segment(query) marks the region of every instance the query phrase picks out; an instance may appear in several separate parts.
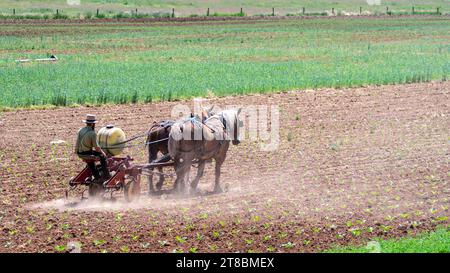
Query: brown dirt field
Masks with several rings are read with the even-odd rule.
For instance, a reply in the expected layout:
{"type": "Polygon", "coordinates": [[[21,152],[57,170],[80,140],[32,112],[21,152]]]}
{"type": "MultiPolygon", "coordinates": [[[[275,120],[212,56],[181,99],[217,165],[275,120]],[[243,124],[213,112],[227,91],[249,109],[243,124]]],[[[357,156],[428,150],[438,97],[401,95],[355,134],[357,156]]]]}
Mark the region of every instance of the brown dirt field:
{"type": "MultiPolygon", "coordinates": [[[[416,18],[433,20],[440,19],[446,20],[450,15],[444,14],[442,15],[362,15],[340,16],[266,16],[224,17],[216,16],[205,17],[207,16],[191,17],[161,18],[129,18],[113,19],[109,18],[101,19],[72,19],[68,20],[58,19],[50,19],[46,20],[40,19],[0,19],[0,25],[5,26],[11,26],[16,27],[22,25],[32,25],[37,27],[54,26],[100,26],[106,24],[110,26],[130,26],[154,24],[160,26],[183,26],[187,24],[194,25],[250,24],[259,23],[266,21],[291,20],[310,20],[318,19],[341,20],[350,20],[360,18],[379,20],[385,20],[403,18],[407,18],[412,19],[416,18]]],[[[2,35],[21,35],[21,31],[17,33],[17,29],[15,29],[16,34],[6,31],[2,32],[2,35]]]]}
{"type": "MultiPolygon", "coordinates": [[[[52,252],[71,241],[81,242],[83,252],[166,252],[195,250],[199,252],[267,252],[316,252],[335,245],[365,243],[372,237],[397,237],[433,229],[437,226],[449,224],[450,172],[449,164],[450,110],[450,81],[416,84],[369,87],[337,90],[332,89],[297,91],[275,94],[217,98],[209,102],[223,106],[230,104],[250,105],[279,104],[281,111],[280,147],[275,152],[261,152],[256,142],[245,141],[238,146],[231,146],[222,174],[222,185],[227,185],[228,191],[221,194],[207,194],[213,187],[213,169],[209,165],[200,183],[201,195],[193,197],[174,197],[170,195],[150,198],[144,195],[137,203],[127,204],[119,194],[116,201],[93,202],[89,201],[67,205],[62,198],[68,181],[84,165],[71,153],[76,131],[82,125],[81,120],[87,112],[97,114],[100,119],[99,126],[114,122],[130,136],[146,130],[152,121],[170,118],[170,109],[178,102],[112,106],[67,108],[48,110],[28,110],[0,113],[0,175],[1,179],[0,238],[0,252],[52,252]],[[65,140],[66,144],[50,145],[51,140],[65,140]]],[[[141,146],[125,150],[139,162],[145,163],[146,152],[141,146]]]]}

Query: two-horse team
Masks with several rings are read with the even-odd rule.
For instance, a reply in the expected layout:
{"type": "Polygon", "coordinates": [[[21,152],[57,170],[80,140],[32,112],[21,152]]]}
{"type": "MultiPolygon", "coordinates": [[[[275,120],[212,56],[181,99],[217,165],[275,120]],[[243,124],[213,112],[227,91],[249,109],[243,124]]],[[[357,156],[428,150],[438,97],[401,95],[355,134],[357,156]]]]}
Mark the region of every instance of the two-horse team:
{"type": "MultiPolygon", "coordinates": [[[[203,176],[206,163],[214,159],[215,163],[215,181],[214,192],[221,192],[220,180],[221,168],[225,160],[230,143],[237,145],[240,141],[240,136],[239,131],[242,126],[242,121],[238,120],[241,109],[235,110],[226,110],[214,113],[214,107],[207,109],[203,109],[201,115],[196,115],[192,114],[176,121],[167,121],[155,122],[148,132],[147,143],[148,143],[149,163],[159,163],[173,160],[174,167],[176,174],[176,179],[174,183],[174,189],[182,193],[185,192],[185,185],[190,182],[190,192],[195,193],[200,179],[203,176]],[[192,181],[188,180],[191,168],[194,163],[198,165],[198,169],[197,174],[192,181]]],[[[165,177],[161,175],[156,185],[156,190],[161,190],[165,177]]],[[[149,183],[149,190],[154,192],[153,182],[150,178],[149,183]]]]}

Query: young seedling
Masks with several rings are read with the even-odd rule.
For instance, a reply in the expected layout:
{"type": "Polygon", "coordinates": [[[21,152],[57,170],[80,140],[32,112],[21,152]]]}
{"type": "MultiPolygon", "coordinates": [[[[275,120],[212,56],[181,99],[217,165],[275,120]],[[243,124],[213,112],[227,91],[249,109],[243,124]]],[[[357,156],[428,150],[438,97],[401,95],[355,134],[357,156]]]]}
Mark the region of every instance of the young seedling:
{"type": "Polygon", "coordinates": [[[27,226],[26,229],[27,233],[32,234],[36,231],[35,230],[34,226],[27,226]]]}
{"type": "Polygon", "coordinates": [[[260,216],[255,215],[255,216],[252,217],[252,220],[255,222],[257,222],[261,220],[260,216]]]}
{"type": "Polygon", "coordinates": [[[292,132],[289,132],[287,136],[287,139],[290,143],[293,139],[293,135],[292,132]]]}
{"type": "Polygon", "coordinates": [[[448,220],[448,217],[446,216],[441,216],[434,218],[434,221],[437,222],[444,222],[448,220]]]}
{"type": "Polygon", "coordinates": [[[195,228],[194,224],[187,224],[185,227],[185,228],[187,231],[191,231],[195,229],[195,228]]]}
{"type": "Polygon", "coordinates": [[[57,245],[56,247],[55,245],[55,250],[59,252],[62,252],[66,250],[66,246],[64,245],[57,245]]]}
{"type": "Polygon", "coordinates": [[[171,251],[174,253],[183,253],[183,250],[181,249],[176,248],[171,251]]]}
{"type": "Polygon", "coordinates": [[[286,243],[281,245],[281,247],[288,249],[291,249],[295,247],[295,243],[289,242],[286,243]]]}
{"type": "Polygon", "coordinates": [[[93,242],[96,247],[104,245],[106,242],[105,240],[99,239],[98,240],[94,240],[93,242]]]}
{"type": "Polygon", "coordinates": [[[217,250],[217,246],[213,244],[214,245],[210,245],[209,247],[211,251],[216,251],[217,250]]]}
{"type": "Polygon", "coordinates": [[[272,246],[268,246],[266,250],[268,251],[266,252],[275,252],[276,249],[272,246]]]}
{"type": "Polygon", "coordinates": [[[18,231],[14,229],[10,229],[12,230],[9,230],[8,234],[11,236],[13,236],[17,234],[18,232],[18,231]]]}
{"type": "Polygon", "coordinates": [[[212,235],[214,240],[217,240],[220,236],[220,232],[218,231],[213,231],[212,235]]]}
{"type": "Polygon", "coordinates": [[[241,231],[242,230],[237,229],[233,229],[229,232],[234,236],[238,235],[241,231]]]}
{"type": "Polygon", "coordinates": [[[197,253],[197,248],[196,247],[193,247],[189,248],[189,253],[197,253]]]}
{"type": "Polygon", "coordinates": [[[124,216],[120,213],[118,213],[119,214],[116,214],[115,219],[118,223],[119,222],[122,220],[122,216],[124,216]]]}
{"type": "Polygon", "coordinates": [[[126,246],[122,246],[120,249],[122,253],[129,253],[130,251],[129,247],[125,245],[126,246]]]}
{"type": "Polygon", "coordinates": [[[315,227],[312,229],[313,233],[319,233],[321,230],[321,228],[317,227],[315,227]]]}
{"type": "Polygon", "coordinates": [[[177,235],[175,238],[177,242],[182,244],[186,242],[187,238],[188,237],[182,237],[177,235]]]}
{"type": "Polygon", "coordinates": [[[360,230],[362,229],[356,228],[351,228],[353,229],[349,229],[349,231],[352,235],[356,237],[360,235],[362,231],[360,230]]]}
{"type": "Polygon", "coordinates": [[[382,232],[387,233],[393,228],[390,226],[381,225],[380,228],[382,232]]]}
{"type": "Polygon", "coordinates": [[[164,247],[169,245],[167,241],[165,240],[159,240],[158,242],[161,247],[164,247]]]}
{"type": "Polygon", "coordinates": [[[196,235],[196,239],[197,241],[201,241],[205,238],[204,237],[202,234],[198,233],[196,235]]]}

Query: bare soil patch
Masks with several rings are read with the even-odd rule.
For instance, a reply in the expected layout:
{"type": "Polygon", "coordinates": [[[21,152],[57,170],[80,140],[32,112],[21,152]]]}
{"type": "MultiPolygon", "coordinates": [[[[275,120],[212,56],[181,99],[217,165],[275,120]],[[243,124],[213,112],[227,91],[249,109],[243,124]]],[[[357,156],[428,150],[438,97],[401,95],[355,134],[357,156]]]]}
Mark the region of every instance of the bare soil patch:
{"type": "MultiPolygon", "coordinates": [[[[201,194],[197,196],[176,197],[171,195],[149,198],[143,195],[138,203],[128,204],[120,197],[115,201],[73,203],[69,205],[62,201],[63,191],[69,180],[84,165],[71,153],[77,129],[82,125],[81,120],[86,113],[97,114],[100,126],[111,122],[120,127],[130,136],[146,130],[154,120],[167,119],[173,106],[181,102],[6,112],[0,114],[0,175],[1,179],[0,252],[56,251],[55,247],[74,241],[82,242],[82,251],[96,252],[101,251],[166,252],[195,250],[201,252],[245,252],[250,251],[313,252],[338,244],[363,243],[374,236],[395,237],[431,229],[449,223],[449,191],[450,82],[433,82],[429,83],[357,88],[340,90],[330,89],[298,91],[264,95],[253,95],[212,99],[210,104],[227,105],[244,105],[279,104],[281,111],[280,147],[274,152],[259,151],[259,143],[244,141],[240,146],[232,146],[223,169],[222,182],[229,190],[221,194],[208,194],[213,188],[213,166],[208,166],[200,183],[201,194]],[[65,140],[64,144],[50,145],[52,140],[65,140]]],[[[146,162],[146,151],[140,146],[125,150],[139,162],[146,162]]],[[[171,188],[170,181],[165,189],[171,188]]]]}

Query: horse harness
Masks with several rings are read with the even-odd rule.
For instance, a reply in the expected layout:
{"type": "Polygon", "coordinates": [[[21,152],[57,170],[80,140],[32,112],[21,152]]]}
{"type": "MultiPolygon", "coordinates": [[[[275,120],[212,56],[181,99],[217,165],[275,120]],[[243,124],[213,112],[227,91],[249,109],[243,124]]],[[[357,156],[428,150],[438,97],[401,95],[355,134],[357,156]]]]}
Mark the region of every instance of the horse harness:
{"type": "MultiPolygon", "coordinates": [[[[210,126],[199,120],[199,118],[193,115],[190,115],[192,116],[183,121],[183,123],[189,122],[189,121],[198,126],[203,127],[203,126],[211,130],[212,134],[216,132],[216,130],[210,126]]],[[[218,142],[220,143],[218,144],[222,145],[225,143],[226,139],[226,125],[224,121],[225,121],[222,114],[221,114],[219,119],[223,126],[224,126],[224,131],[223,129],[224,138],[218,142]]],[[[203,154],[204,147],[202,145],[196,149],[197,151],[198,152],[203,154]]],[[[181,151],[184,152],[191,152],[192,150],[190,151],[181,151]]]]}

